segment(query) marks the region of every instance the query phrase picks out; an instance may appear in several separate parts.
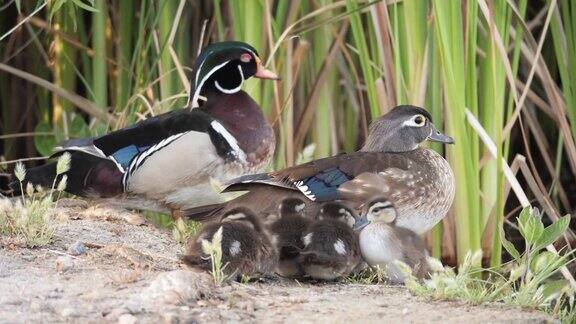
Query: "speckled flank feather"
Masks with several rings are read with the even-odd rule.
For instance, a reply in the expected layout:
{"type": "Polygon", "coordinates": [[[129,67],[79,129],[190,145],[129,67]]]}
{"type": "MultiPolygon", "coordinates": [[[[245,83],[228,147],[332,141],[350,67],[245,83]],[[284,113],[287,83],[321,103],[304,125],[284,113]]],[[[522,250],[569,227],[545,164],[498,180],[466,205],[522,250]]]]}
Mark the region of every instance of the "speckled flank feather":
{"type": "Polygon", "coordinates": [[[419,149],[403,153],[404,163],[399,167],[389,167],[380,172],[374,173],[369,172],[360,174],[354,179],[344,184],[338,189],[343,198],[362,203],[375,196],[384,195],[397,209],[398,217],[395,224],[420,234],[429,230],[445,216],[451,206],[454,195],[454,180],[451,168],[446,160],[434,151],[427,149],[419,149]]]}

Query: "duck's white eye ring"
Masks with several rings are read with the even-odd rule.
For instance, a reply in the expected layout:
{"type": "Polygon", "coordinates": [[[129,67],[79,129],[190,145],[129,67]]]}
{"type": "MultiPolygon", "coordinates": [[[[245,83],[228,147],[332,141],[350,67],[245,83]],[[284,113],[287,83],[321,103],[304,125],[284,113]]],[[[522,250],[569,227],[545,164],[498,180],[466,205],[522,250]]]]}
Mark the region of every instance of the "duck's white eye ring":
{"type": "Polygon", "coordinates": [[[426,118],[423,115],[419,114],[414,116],[408,120],[404,121],[403,126],[418,127],[422,127],[424,126],[426,122],[426,118]]]}

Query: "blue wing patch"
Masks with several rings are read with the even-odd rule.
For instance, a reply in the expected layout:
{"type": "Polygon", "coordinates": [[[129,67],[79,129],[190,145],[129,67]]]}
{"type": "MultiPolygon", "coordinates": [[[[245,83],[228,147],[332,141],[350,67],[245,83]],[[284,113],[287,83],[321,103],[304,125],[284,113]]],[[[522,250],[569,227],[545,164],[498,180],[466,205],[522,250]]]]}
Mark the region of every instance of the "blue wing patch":
{"type": "Polygon", "coordinates": [[[151,146],[139,147],[135,146],[137,145],[131,145],[120,149],[116,151],[110,156],[122,170],[124,172],[129,166],[134,157],[143,152],[147,150],[151,146]]]}
{"type": "Polygon", "coordinates": [[[294,182],[294,184],[305,196],[314,201],[330,201],[338,199],[337,189],[341,184],[350,180],[348,176],[338,168],[334,167],[329,169],[324,170],[312,176],[299,181],[294,182]]]}

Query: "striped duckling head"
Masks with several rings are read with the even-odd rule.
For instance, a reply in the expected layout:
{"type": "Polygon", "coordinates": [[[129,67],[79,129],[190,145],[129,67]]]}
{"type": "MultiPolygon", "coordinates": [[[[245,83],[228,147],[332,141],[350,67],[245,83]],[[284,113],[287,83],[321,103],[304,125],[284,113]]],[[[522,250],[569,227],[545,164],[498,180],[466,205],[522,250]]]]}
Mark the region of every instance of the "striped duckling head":
{"type": "Polygon", "coordinates": [[[354,225],[354,229],[359,230],[372,223],[380,223],[393,224],[397,217],[397,213],[396,209],[393,204],[384,197],[380,196],[371,199],[363,205],[362,209],[361,216],[357,218],[354,225]]]}
{"type": "Polygon", "coordinates": [[[230,222],[241,223],[251,228],[258,233],[262,233],[263,229],[261,224],[256,214],[251,210],[247,208],[243,207],[238,207],[229,210],[222,216],[221,221],[223,223],[230,222]]]}
{"type": "Polygon", "coordinates": [[[328,202],[323,204],[318,214],[318,220],[325,220],[330,219],[342,222],[351,227],[354,226],[357,215],[354,210],[350,208],[344,204],[340,202],[328,202]]]}

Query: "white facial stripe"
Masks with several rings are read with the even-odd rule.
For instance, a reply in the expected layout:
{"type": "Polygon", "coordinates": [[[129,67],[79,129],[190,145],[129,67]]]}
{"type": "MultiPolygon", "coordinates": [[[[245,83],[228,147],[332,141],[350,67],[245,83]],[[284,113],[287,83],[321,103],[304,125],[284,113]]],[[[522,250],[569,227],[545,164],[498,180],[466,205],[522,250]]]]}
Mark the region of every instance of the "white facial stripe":
{"type": "Polygon", "coordinates": [[[347,254],[346,253],[346,248],[344,242],[340,239],[338,239],[334,244],[334,248],[338,254],[343,255],[347,254]]]}
{"type": "Polygon", "coordinates": [[[236,220],[246,218],[246,215],[243,213],[236,213],[238,214],[234,214],[226,216],[225,219],[232,220],[236,220]]]}
{"type": "Polygon", "coordinates": [[[431,127],[430,133],[429,134],[426,139],[429,140],[431,136],[435,129],[433,128],[435,127],[431,127]]]}
{"type": "Polygon", "coordinates": [[[232,154],[234,154],[235,155],[237,159],[244,163],[246,162],[246,155],[244,151],[240,148],[236,140],[233,135],[228,132],[218,121],[212,121],[211,123],[211,127],[217,132],[222,135],[229,145],[233,150],[232,154]]]}
{"type": "Polygon", "coordinates": [[[221,86],[220,85],[216,79],[215,81],[215,85],[218,90],[224,93],[228,94],[232,94],[237,92],[240,91],[243,84],[245,80],[244,77],[243,71],[240,65],[238,65],[239,73],[240,71],[241,80],[240,84],[235,88],[231,89],[226,89],[221,86]]]}
{"type": "Polygon", "coordinates": [[[227,61],[223,63],[219,65],[218,65],[208,72],[202,80],[201,80],[199,84],[198,85],[197,79],[201,70],[201,66],[198,70],[195,83],[196,85],[195,91],[192,97],[192,108],[200,107],[199,106],[198,101],[200,94],[200,92],[206,80],[210,78],[212,74],[213,74],[222,67],[229,63],[231,61],[227,61]]]}

